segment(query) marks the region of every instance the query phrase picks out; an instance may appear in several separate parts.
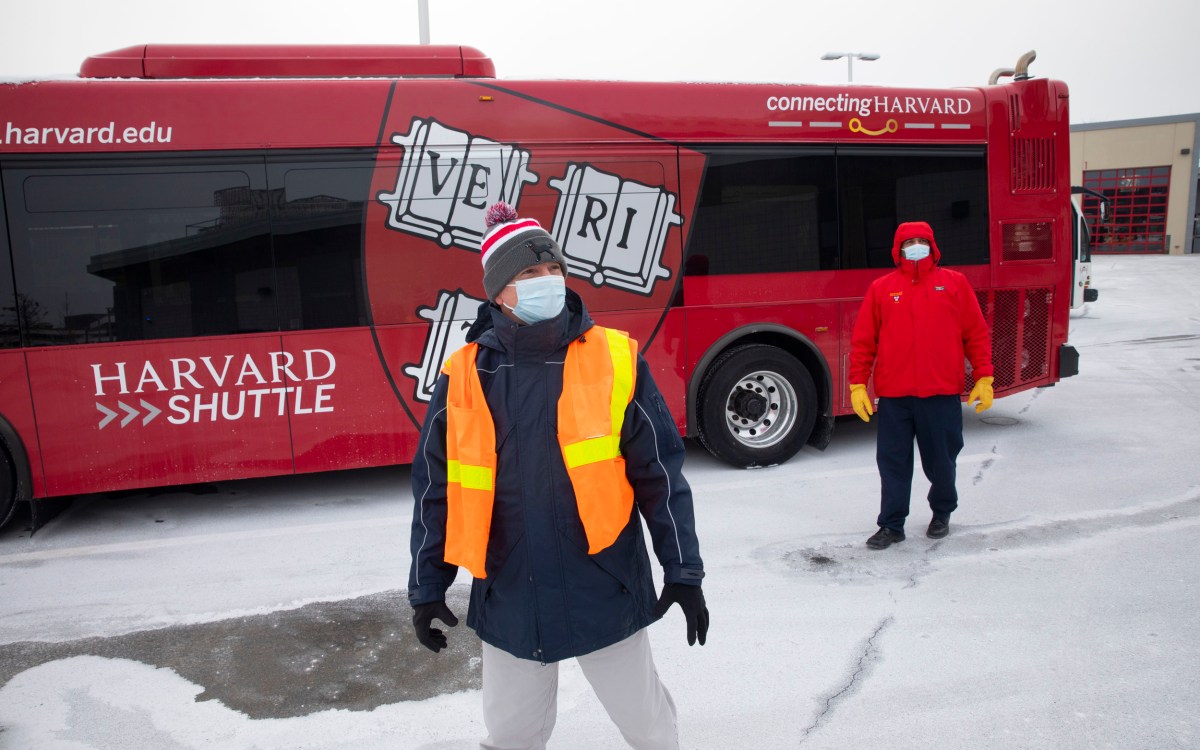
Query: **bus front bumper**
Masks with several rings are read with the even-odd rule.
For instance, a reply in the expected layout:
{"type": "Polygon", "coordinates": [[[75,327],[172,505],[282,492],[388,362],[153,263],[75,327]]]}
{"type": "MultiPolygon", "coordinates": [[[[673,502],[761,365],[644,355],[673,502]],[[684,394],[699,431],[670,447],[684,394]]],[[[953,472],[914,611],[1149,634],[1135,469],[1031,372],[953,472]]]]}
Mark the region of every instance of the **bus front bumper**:
{"type": "Polygon", "coordinates": [[[1060,379],[1077,375],[1079,371],[1079,355],[1077,350],[1072,346],[1068,344],[1064,344],[1060,347],[1059,360],[1059,371],[1058,375],[1060,379]]]}

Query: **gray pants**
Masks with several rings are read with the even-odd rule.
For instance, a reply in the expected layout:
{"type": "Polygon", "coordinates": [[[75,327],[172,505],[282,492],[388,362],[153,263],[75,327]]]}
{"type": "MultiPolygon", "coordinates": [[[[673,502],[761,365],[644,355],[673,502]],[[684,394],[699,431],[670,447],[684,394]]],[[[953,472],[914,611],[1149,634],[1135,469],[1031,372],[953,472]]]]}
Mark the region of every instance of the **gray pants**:
{"type": "MultiPolygon", "coordinates": [[[[654,665],[647,633],[644,629],[620,642],[576,659],[599,700],[630,746],[638,750],[678,750],[676,708],[670,695],[660,680],[654,665]]],[[[558,663],[546,664],[519,658],[483,642],[482,647],[483,713],[488,735],[481,743],[481,750],[543,750],[555,726],[557,709],[558,663]]]]}

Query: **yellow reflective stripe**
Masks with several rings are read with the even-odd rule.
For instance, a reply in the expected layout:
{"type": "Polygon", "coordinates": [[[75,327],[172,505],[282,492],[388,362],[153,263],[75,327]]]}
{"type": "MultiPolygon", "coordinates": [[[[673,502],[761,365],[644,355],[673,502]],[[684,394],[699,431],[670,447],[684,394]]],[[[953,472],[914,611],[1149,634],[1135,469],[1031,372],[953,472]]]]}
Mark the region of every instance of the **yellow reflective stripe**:
{"type": "Polygon", "coordinates": [[[493,490],[493,472],[488,466],[463,465],[457,460],[450,460],[447,464],[447,482],[452,483],[458,483],[465,489],[489,491],[493,490]]]}
{"type": "Polygon", "coordinates": [[[569,470],[580,466],[614,458],[620,455],[619,449],[620,435],[609,435],[592,438],[565,446],[563,450],[566,464],[569,470]]]}
{"type": "Polygon", "coordinates": [[[613,386],[610,398],[610,411],[613,436],[621,435],[625,410],[630,402],[633,383],[633,365],[629,338],[614,329],[605,328],[613,369],[613,386]]]}
{"type": "Polygon", "coordinates": [[[489,491],[493,490],[493,474],[491,468],[484,466],[474,466],[468,465],[461,467],[461,485],[466,489],[489,491]]]}

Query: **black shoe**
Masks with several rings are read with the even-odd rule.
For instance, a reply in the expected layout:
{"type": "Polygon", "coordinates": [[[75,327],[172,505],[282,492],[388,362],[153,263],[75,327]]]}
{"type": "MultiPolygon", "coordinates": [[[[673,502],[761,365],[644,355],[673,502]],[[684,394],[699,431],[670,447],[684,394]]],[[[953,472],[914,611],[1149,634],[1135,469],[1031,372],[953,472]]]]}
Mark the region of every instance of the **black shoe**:
{"type": "Polygon", "coordinates": [[[941,519],[934,517],[930,523],[927,532],[927,537],[934,539],[940,539],[946,537],[949,532],[949,524],[948,519],[941,519]]]}
{"type": "Polygon", "coordinates": [[[902,532],[898,532],[888,528],[881,527],[878,531],[867,540],[866,544],[869,548],[881,550],[890,546],[891,544],[900,542],[904,540],[905,536],[902,532]]]}

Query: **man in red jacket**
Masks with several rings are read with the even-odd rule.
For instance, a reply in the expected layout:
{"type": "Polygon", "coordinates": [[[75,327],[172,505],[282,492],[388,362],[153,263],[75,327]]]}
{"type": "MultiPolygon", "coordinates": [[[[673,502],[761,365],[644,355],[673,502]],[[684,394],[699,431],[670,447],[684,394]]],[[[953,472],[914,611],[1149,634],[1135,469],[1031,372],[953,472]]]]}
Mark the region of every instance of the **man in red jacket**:
{"type": "Polygon", "coordinates": [[[975,385],[967,399],[979,412],[991,407],[993,398],[990,332],[970,283],[961,273],[938,266],[941,256],[928,223],[908,222],[898,226],[891,254],[898,269],[870,284],[853,331],[849,372],[852,406],[864,422],[874,413],[866,385],[873,372],[879,412],[876,457],[881,479],[881,510],[877,520],[879,530],[866,541],[871,549],[882,549],[905,539],[904,525],[909,509],[913,464],[913,440],[915,436],[923,470],[931,484],[928,499],[933,515],[927,531],[928,538],[944,538],[949,532],[949,516],[957,507],[956,458],[963,446],[963,424],[960,398],[964,383],[964,360],[971,362],[975,385]]]}

